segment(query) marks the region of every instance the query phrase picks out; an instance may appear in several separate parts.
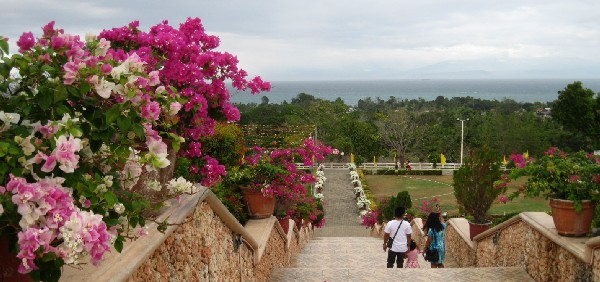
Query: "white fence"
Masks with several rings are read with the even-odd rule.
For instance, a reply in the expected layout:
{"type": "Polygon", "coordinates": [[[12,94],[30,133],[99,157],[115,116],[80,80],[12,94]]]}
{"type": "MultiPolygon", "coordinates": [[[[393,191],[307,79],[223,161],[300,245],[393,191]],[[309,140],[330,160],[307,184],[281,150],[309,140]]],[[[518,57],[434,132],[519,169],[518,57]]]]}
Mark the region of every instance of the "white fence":
{"type": "MultiPolygon", "coordinates": [[[[446,170],[450,169],[453,170],[457,170],[462,165],[459,163],[449,163],[443,164],[437,163],[435,169],[432,163],[410,163],[411,169],[414,170],[446,170]]],[[[364,163],[356,167],[362,169],[369,169],[371,170],[376,169],[387,170],[385,169],[394,170],[395,168],[395,163],[364,163]]],[[[347,168],[347,163],[321,163],[325,168],[332,169],[336,169],[347,168]]],[[[298,168],[303,169],[307,169],[314,168],[316,167],[305,166],[301,164],[297,164],[298,168]]]]}

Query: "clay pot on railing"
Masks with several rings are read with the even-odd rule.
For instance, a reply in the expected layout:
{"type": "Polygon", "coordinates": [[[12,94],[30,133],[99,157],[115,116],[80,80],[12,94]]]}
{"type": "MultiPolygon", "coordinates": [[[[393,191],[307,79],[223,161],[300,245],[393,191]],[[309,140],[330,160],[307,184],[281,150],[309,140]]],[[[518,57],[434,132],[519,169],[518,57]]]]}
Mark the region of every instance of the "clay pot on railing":
{"type": "Polygon", "coordinates": [[[556,228],[559,235],[575,237],[584,236],[590,231],[592,221],[594,217],[595,204],[588,200],[582,201],[582,209],[580,213],[576,211],[573,201],[557,199],[550,199],[550,206],[552,210],[552,217],[556,228]]]}
{"type": "Polygon", "coordinates": [[[249,187],[241,187],[241,192],[245,203],[248,208],[249,217],[255,219],[267,218],[273,215],[275,209],[276,199],[275,197],[268,197],[264,196],[260,190],[253,189],[249,187]]]}

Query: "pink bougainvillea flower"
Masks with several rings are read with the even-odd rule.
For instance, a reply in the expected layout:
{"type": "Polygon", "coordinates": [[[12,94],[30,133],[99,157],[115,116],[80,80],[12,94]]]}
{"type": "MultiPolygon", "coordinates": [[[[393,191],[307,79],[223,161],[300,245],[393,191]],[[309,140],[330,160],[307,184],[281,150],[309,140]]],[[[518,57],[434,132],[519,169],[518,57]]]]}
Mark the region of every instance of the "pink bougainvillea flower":
{"type": "Polygon", "coordinates": [[[48,173],[53,171],[57,163],[56,158],[55,156],[46,156],[44,159],[45,162],[41,169],[41,171],[48,173]]]}
{"type": "Polygon", "coordinates": [[[24,52],[32,48],[35,44],[35,39],[32,32],[24,32],[20,37],[18,41],[17,40],[17,45],[19,48],[19,52],[23,53],[24,52]]]}
{"type": "Polygon", "coordinates": [[[545,152],[543,153],[546,155],[554,155],[558,149],[557,147],[551,147],[545,152]]]}
{"type": "Polygon", "coordinates": [[[174,116],[175,115],[179,112],[182,107],[182,105],[178,102],[172,102],[170,105],[170,107],[168,113],[170,116],[174,116]]]}
{"type": "Polygon", "coordinates": [[[146,119],[149,120],[154,121],[158,119],[160,115],[161,111],[159,102],[151,101],[143,105],[142,108],[141,116],[146,119]]]}
{"type": "Polygon", "coordinates": [[[73,84],[78,77],[78,72],[81,67],[80,62],[67,62],[64,66],[64,70],[65,74],[63,76],[64,80],[64,84],[68,85],[73,84]]]}
{"type": "Polygon", "coordinates": [[[509,200],[509,199],[506,195],[502,195],[498,197],[497,200],[502,203],[506,204],[509,200]]]}

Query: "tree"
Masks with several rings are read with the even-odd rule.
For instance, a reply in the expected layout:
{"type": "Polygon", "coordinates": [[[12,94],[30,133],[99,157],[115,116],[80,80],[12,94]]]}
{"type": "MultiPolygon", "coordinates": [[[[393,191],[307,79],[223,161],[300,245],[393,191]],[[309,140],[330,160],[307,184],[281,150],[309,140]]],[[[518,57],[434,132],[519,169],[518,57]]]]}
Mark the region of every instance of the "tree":
{"type": "Polygon", "coordinates": [[[399,160],[403,165],[406,158],[407,151],[415,148],[418,143],[422,140],[422,127],[418,126],[414,116],[404,108],[391,111],[388,111],[387,114],[382,116],[380,120],[376,124],[379,131],[380,139],[383,145],[391,147],[398,155],[399,160]]]}
{"type": "Polygon", "coordinates": [[[583,88],[582,82],[576,80],[574,83],[567,85],[564,90],[558,91],[558,99],[553,103],[551,115],[558,123],[562,125],[564,129],[580,137],[582,147],[587,147],[591,146],[595,148],[599,145],[599,134],[600,118],[597,110],[599,106],[594,98],[595,94],[591,89],[583,88]]]}

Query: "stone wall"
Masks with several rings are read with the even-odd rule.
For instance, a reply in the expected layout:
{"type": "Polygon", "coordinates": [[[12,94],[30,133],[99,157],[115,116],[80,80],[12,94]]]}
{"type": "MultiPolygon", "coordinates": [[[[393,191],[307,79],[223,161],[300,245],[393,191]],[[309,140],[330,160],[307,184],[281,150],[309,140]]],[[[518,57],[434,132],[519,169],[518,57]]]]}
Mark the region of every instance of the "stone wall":
{"type": "Polygon", "coordinates": [[[520,266],[525,268],[529,275],[533,277],[536,281],[593,281],[592,267],[587,263],[567,250],[565,247],[558,244],[531,226],[522,221],[520,221],[507,228],[494,232],[494,235],[487,237],[477,243],[477,265],[480,267],[499,267],[520,266]]]}
{"type": "Polygon", "coordinates": [[[191,280],[218,281],[226,278],[240,281],[240,274],[244,281],[252,281],[254,274],[253,251],[246,244],[241,245],[238,252],[234,251],[234,234],[214,212],[206,202],[201,202],[192,214],[187,218],[185,223],[177,227],[174,231],[165,241],[138,269],[129,279],[129,281],[146,281],[150,280],[157,281],[182,281],[191,280]]]}
{"type": "Polygon", "coordinates": [[[453,219],[447,223],[446,240],[446,255],[452,256],[456,262],[460,267],[472,267],[476,266],[477,262],[476,250],[470,243],[470,239],[468,242],[468,236],[466,239],[461,235],[461,231],[458,229],[456,224],[452,224],[455,219],[453,219]]]}
{"type": "Polygon", "coordinates": [[[523,267],[529,275],[537,281],[600,281],[600,237],[591,238],[583,237],[577,238],[558,236],[551,217],[544,213],[526,212],[520,214],[477,236],[471,241],[468,236],[468,224],[465,219],[450,219],[447,235],[447,248],[461,267],[473,266],[480,267],[523,267]]]}
{"type": "Polygon", "coordinates": [[[99,267],[84,266],[80,269],[66,268],[60,281],[221,281],[268,281],[271,273],[277,267],[283,267],[289,264],[291,256],[300,252],[305,243],[312,238],[313,233],[310,227],[297,230],[294,226],[287,235],[274,217],[258,220],[251,220],[244,227],[231,215],[213,193],[205,189],[199,193],[183,199],[180,203],[175,204],[162,217],[169,217],[169,222],[178,223],[167,228],[164,234],[157,231],[155,226],[149,229],[149,235],[132,242],[126,243],[122,253],[112,252],[99,267]]]}

